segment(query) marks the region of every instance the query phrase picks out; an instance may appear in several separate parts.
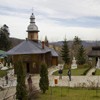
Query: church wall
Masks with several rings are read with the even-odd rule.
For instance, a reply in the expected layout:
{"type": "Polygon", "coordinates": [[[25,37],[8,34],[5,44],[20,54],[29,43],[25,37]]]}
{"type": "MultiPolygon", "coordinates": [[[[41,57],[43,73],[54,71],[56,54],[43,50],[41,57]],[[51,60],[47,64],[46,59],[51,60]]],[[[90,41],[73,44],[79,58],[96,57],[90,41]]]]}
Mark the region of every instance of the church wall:
{"type": "Polygon", "coordinates": [[[51,57],[51,52],[49,52],[45,54],[45,61],[48,67],[49,67],[53,64],[51,64],[52,55],[51,57]]]}
{"type": "MultiPolygon", "coordinates": [[[[13,58],[13,62],[14,64],[18,62],[19,59],[21,59],[23,63],[23,64],[25,67],[26,73],[39,73],[40,66],[42,62],[45,62],[46,63],[48,67],[55,65],[58,65],[58,57],[52,57],[50,52],[49,52],[45,54],[38,54],[24,55],[14,55],[13,58]]],[[[15,71],[15,74],[17,69],[17,68],[14,67],[15,71]]]]}
{"type": "Polygon", "coordinates": [[[52,57],[52,65],[56,65],[57,67],[58,63],[58,57],[52,57]]]}
{"type": "MultiPolygon", "coordinates": [[[[22,59],[23,65],[25,66],[26,74],[28,69],[29,74],[30,73],[39,73],[39,69],[42,62],[44,62],[44,59],[48,66],[52,65],[51,64],[51,58],[50,53],[46,53],[48,54],[39,54],[25,55],[14,55],[13,58],[13,63],[17,63],[19,59],[22,59]],[[28,68],[29,66],[29,70],[28,68]]],[[[15,74],[17,69],[17,68],[13,68],[15,69],[15,74]]]]}
{"type": "Polygon", "coordinates": [[[32,66],[34,70],[33,69],[33,73],[39,73],[39,71],[40,65],[42,61],[41,60],[41,54],[34,54],[36,55],[32,55],[32,56],[33,65],[32,66]]]}

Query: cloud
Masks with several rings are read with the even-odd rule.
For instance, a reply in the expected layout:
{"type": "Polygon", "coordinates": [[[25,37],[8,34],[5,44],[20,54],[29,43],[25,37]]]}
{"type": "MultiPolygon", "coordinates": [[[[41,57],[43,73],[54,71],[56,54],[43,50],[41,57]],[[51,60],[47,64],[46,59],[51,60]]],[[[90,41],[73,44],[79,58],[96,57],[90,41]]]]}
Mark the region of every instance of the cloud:
{"type": "Polygon", "coordinates": [[[23,0],[25,1],[19,0],[1,0],[1,4],[0,5],[3,5],[1,6],[0,6],[1,9],[2,7],[2,6],[6,6],[12,8],[16,9],[15,8],[19,11],[22,9],[26,9],[27,11],[27,8],[30,9],[30,13],[33,6],[33,8],[34,8],[36,12],[41,12],[47,14],[48,14],[49,17],[62,18],[78,17],[87,16],[100,16],[99,10],[100,8],[100,1],[96,0],[23,0]]]}
{"type": "Polygon", "coordinates": [[[90,16],[92,17],[82,17],[78,18],[66,19],[62,19],[58,18],[60,19],[54,18],[51,19],[55,21],[53,22],[57,22],[55,23],[60,24],[68,27],[72,26],[73,27],[79,26],[77,27],[91,27],[92,29],[92,27],[96,28],[100,28],[100,17],[96,17],[92,16],[94,17],[90,16]]]}
{"type": "Polygon", "coordinates": [[[54,41],[57,40],[61,40],[65,37],[65,33],[68,38],[68,39],[72,39],[73,37],[77,35],[84,39],[98,39],[98,37],[100,37],[100,14],[100,1],[98,0],[23,0],[0,0],[0,23],[1,25],[6,24],[9,26],[11,34],[11,36],[19,38],[26,38],[27,36],[26,30],[28,25],[29,25],[29,18],[32,11],[31,9],[34,8],[34,11],[36,19],[36,23],[39,28],[40,32],[39,38],[41,39],[45,37],[46,34],[48,36],[50,40],[54,41]],[[90,37],[92,38],[87,38],[90,37]]]}

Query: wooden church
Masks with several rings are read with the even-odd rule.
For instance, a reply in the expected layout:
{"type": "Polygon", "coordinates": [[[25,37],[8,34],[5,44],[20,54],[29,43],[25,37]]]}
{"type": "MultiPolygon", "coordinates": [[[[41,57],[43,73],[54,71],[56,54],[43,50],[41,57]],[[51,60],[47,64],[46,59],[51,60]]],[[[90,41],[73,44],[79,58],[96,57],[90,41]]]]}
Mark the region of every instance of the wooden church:
{"type": "MultiPolygon", "coordinates": [[[[27,73],[37,73],[39,72],[39,68],[41,63],[44,62],[49,66],[47,67],[50,67],[54,65],[57,65],[58,63],[58,56],[57,52],[53,49],[49,48],[48,45],[47,41],[45,42],[46,41],[42,41],[42,42],[38,40],[38,33],[39,31],[37,25],[35,23],[35,17],[33,13],[32,14],[30,17],[30,23],[27,29],[28,34],[28,38],[24,41],[22,42],[18,45],[13,48],[7,52],[7,54],[12,56],[12,59],[14,64],[21,58],[22,61],[24,66],[25,66],[26,72],[27,73]]],[[[16,69],[18,68],[13,68],[15,69],[15,73],[16,73],[16,69]]]]}
{"type": "Polygon", "coordinates": [[[93,46],[91,50],[88,54],[88,57],[92,58],[94,61],[93,63],[95,63],[92,65],[96,66],[98,59],[100,59],[100,46],[93,46]]]}

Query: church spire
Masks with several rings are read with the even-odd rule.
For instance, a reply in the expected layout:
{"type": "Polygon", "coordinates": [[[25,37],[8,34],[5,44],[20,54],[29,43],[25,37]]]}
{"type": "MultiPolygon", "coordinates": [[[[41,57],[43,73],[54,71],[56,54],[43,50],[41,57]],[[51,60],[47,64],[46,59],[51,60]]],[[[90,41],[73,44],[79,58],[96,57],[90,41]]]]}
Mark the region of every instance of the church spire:
{"type": "Polygon", "coordinates": [[[28,27],[27,26],[28,38],[29,40],[38,41],[38,33],[39,31],[37,25],[35,23],[35,17],[33,13],[32,13],[30,17],[30,23],[28,27]]]}
{"type": "Polygon", "coordinates": [[[27,29],[27,32],[39,32],[37,25],[35,23],[35,17],[33,13],[32,13],[30,17],[30,23],[27,29]]]}
{"type": "Polygon", "coordinates": [[[35,23],[35,17],[33,13],[32,14],[30,17],[30,23],[35,23]]]}

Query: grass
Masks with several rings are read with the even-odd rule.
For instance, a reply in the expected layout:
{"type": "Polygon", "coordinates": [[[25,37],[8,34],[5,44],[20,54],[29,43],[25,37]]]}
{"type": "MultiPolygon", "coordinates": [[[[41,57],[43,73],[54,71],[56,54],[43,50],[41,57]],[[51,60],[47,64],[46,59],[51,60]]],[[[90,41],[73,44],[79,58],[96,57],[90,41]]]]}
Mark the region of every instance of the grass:
{"type": "Polygon", "coordinates": [[[53,88],[50,87],[48,91],[47,90],[46,94],[44,94],[40,93],[39,98],[35,100],[100,100],[100,91],[98,88],[98,91],[94,90],[90,89],[92,90],[88,89],[82,88],[75,88],[61,87],[51,87],[53,88]]]}
{"type": "Polygon", "coordinates": [[[96,69],[95,75],[100,75],[100,69],[96,69]]]}
{"type": "MultiPolygon", "coordinates": [[[[85,74],[83,73],[89,68],[79,68],[75,69],[71,69],[71,72],[72,76],[77,76],[85,74]]],[[[61,75],[66,76],[67,75],[68,69],[63,69],[63,74],[61,75]]],[[[57,71],[52,74],[54,75],[59,75],[58,72],[59,71],[57,71]]]]}
{"type": "Polygon", "coordinates": [[[7,71],[8,70],[0,70],[0,77],[2,77],[6,75],[7,71]]]}
{"type": "Polygon", "coordinates": [[[10,68],[6,70],[0,70],[0,77],[4,77],[7,73],[7,71],[12,69],[14,68],[10,68]]]}

